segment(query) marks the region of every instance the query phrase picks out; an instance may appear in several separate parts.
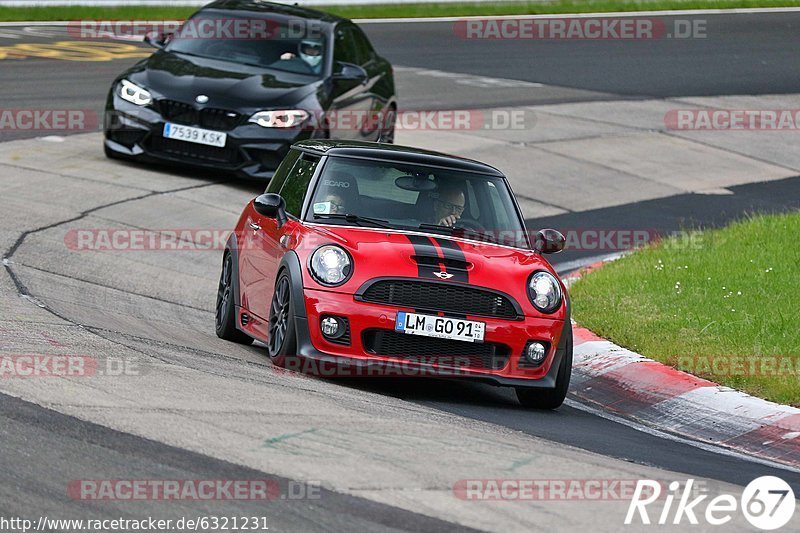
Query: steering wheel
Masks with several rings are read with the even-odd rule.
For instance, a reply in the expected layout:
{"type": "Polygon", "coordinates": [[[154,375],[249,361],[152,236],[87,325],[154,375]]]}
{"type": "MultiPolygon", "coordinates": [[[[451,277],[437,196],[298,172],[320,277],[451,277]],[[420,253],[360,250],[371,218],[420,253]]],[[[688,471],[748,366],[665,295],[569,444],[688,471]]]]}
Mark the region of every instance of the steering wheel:
{"type": "Polygon", "coordinates": [[[473,219],[461,218],[456,223],[454,228],[458,229],[462,228],[471,232],[480,234],[484,234],[487,232],[486,228],[481,225],[478,221],[473,219]]]}

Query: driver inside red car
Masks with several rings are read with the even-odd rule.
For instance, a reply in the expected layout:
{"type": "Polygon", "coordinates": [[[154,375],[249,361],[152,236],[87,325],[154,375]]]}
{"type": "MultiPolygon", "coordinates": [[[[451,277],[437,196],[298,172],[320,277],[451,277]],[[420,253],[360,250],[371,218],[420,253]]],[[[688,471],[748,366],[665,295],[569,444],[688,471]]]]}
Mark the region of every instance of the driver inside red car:
{"type": "Polygon", "coordinates": [[[454,226],[461,217],[465,209],[465,194],[463,188],[458,185],[450,183],[445,183],[439,186],[438,194],[434,199],[433,203],[434,219],[436,224],[450,227],[454,226]]]}

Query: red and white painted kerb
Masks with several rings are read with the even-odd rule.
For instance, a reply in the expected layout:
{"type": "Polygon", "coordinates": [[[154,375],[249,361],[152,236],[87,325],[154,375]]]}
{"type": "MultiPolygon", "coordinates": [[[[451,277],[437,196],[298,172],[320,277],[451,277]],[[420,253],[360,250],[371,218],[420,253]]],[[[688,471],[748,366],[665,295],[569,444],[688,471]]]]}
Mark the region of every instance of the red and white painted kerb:
{"type": "MultiPolygon", "coordinates": [[[[573,324],[574,354],[571,394],[579,400],[599,407],[618,416],[689,439],[726,448],[765,460],[800,469],[800,409],[767,401],[672,368],[617,345],[596,335],[588,329],[573,324]]],[[[564,277],[567,286],[588,271],[598,268],[601,264],[594,264],[580,272],[564,277]]]]}

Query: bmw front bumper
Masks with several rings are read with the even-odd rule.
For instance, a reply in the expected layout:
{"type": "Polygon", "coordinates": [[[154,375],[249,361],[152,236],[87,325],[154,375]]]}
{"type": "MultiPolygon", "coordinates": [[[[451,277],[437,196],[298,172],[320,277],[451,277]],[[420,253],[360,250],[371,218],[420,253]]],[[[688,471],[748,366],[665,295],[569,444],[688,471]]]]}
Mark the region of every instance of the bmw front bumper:
{"type": "MultiPolygon", "coordinates": [[[[160,99],[147,106],[137,106],[121,99],[118,95],[112,93],[107,101],[105,120],[105,147],[107,151],[118,157],[137,161],[195,167],[221,171],[227,174],[250,179],[270,179],[293,143],[310,137],[312,132],[306,128],[266,128],[247,122],[247,115],[239,115],[235,118],[217,116],[202,122],[197,119],[200,108],[191,114],[193,106],[177,102],[170,108],[160,99]],[[168,122],[223,132],[227,135],[225,147],[216,147],[163,137],[164,125],[168,122]],[[191,112],[181,116],[180,110],[182,106],[191,112]],[[164,111],[170,109],[172,118],[164,115],[164,111]]],[[[224,110],[208,110],[222,114],[224,110]]]]}

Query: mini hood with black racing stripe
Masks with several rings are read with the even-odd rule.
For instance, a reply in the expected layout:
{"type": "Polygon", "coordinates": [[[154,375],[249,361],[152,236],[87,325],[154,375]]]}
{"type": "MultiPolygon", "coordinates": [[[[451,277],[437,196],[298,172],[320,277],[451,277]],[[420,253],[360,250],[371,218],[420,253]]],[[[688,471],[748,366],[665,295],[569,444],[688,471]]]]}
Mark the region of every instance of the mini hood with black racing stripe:
{"type": "MultiPolygon", "coordinates": [[[[305,287],[355,294],[364,283],[379,277],[417,278],[448,283],[466,284],[472,287],[483,287],[504,292],[515,298],[527,316],[542,316],[531,304],[527,295],[527,282],[534,271],[543,270],[557,276],[550,264],[539,254],[533,251],[439,235],[353,227],[316,225],[301,237],[296,250],[303,264],[308,264],[308,258],[317,247],[326,244],[340,244],[353,258],[353,274],[346,283],[332,289],[320,285],[305,271],[305,287]]],[[[563,309],[546,317],[556,319],[564,319],[563,309]]]]}

